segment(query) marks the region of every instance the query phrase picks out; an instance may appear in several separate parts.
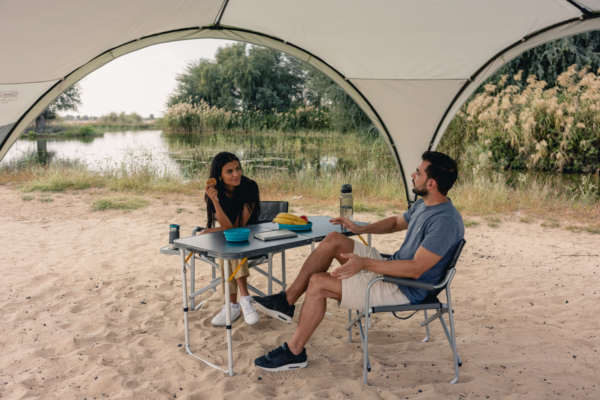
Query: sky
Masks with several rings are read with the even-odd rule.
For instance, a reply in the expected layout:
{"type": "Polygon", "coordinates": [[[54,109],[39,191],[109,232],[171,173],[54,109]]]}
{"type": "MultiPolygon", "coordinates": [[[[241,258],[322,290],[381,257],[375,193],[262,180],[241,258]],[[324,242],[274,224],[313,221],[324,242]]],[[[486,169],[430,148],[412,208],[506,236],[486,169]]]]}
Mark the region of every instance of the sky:
{"type": "Polygon", "coordinates": [[[198,39],[155,45],[120,57],[90,74],[80,82],[82,93],[81,97],[82,105],[78,108],[78,112],[70,111],[59,113],[63,115],[77,115],[100,116],[114,111],[119,113],[123,111],[127,113],[136,112],[146,119],[151,113],[156,117],[162,116],[165,110],[165,104],[169,94],[174,91],[176,84],[175,78],[177,74],[182,73],[189,62],[203,57],[213,59],[217,49],[233,42],[215,39],[198,39]]]}

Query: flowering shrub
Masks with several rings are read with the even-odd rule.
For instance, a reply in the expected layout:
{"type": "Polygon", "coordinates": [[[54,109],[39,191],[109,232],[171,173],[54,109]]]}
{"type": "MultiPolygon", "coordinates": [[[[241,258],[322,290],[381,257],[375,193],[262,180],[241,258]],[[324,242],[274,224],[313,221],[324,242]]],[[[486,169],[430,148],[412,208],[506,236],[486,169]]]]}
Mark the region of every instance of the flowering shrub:
{"type": "MultiPolygon", "coordinates": [[[[504,75],[497,85],[487,84],[484,92],[478,94],[460,110],[448,129],[440,149],[445,150],[460,141],[461,153],[478,159],[480,164],[503,168],[596,173],[600,170],[600,77],[584,68],[578,71],[578,67],[574,64],[557,78],[557,87],[546,89],[546,82],[537,80],[535,75],[529,76],[523,85],[506,85],[508,76],[504,75]]],[[[514,76],[515,81],[521,83],[520,73],[514,76]]]]}

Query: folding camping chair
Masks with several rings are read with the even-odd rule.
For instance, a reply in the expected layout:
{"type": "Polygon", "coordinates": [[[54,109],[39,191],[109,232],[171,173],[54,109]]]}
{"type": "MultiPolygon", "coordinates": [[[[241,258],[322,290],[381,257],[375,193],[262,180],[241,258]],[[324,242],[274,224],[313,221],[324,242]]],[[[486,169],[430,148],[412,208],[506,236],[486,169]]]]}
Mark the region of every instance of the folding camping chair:
{"type": "MultiPolygon", "coordinates": [[[[279,253],[274,253],[267,256],[259,256],[248,258],[248,267],[255,270],[268,278],[268,295],[272,295],[272,283],[274,282],[280,285],[284,292],[286,288],[285,267],[285,249],[279,253]],[[273,256],[276,254],[281,254],[281,280],[273,277],[273,256]],[[268,264],[267,272],[257,266],[265,263],[268,264]]],[[[193,308],[197,310],[202,306],[203,302],[194,307],[194,298],[209,290],[216,291],[216,287],[221,283],[221,276],[217,277],[217,271],[220,271],[220,267],[214,258],[203,255],[196,255],[195,259],[202,261],[210,265],[212,270],[212,278],[210,284],[195,292],[193,277],[190,282],[191,288],[190,300],[193,308]]],[[[277,214],[288,212],[289,203],[284,201],[260,201],[261,211],[258,220],[259,223],[270,222],[275,218],[277,214]]],[[[261,296],[266,294],[249,284],[247,289],[261,296]]],[[[203,228],[195,227],[192,231],[192,236],[194,236],[203,228]]],[[[194,277],[195,264],[189,267],[194,277]]]]}
{"type": "MultiPolygon", "coordinates": [[[[439,318],[440,321],[453,352],[455,369],[455,377],[450,383],[455,384],[459,379],[459,368],[462,364],[457,351],[453,312],[451,300],[450,285],[456,272],[455,266],[466,242],[463,238],[457,245],[453,256],[446,269],[446,273],[442,280],[435,285],[407,279],[386,276],[382,276],[372,279],[367,287],[365,304],[365,308],[362,312],[356,311],[356,317],[352,320],[352,313],[349,309],[349,322],[345,329],[349,331],[349,341],[352,342],[352,325],[358,324],[364,352],[363,381],[368,385],[367,373],[371,371],[370,361],[368,355],[368,332],[370,325],[371,314],[385,312],[392,312],[398,319],[408,319],[420,311],[424,311],[424,320],[419,324],[426,327],[427,336],[422,341],[427,342],[430,336],[429,323],[439,318]],[[430,292],[420,304],[410,304],[391,306],[369,307],[369,296],[372,285],[376,282],[381,280],[385,282],[429,290],[430,292]],[[438,300],[437,295],[445,288],[447,303],[442,303],[438,300]],[[395,312],[414,311],[409,317],[398,317],[395,312]],[[448,315],[450,327],[450,333],[443,317],[446,312],[448,315]],[[427,310],[432,310],[436,313],[428,318],[427,310]],[[365,331],[360,321],[363,317],[365,318],[365,331]]],[[[388,255],[381,255],[389,259],[388,255]]]]}

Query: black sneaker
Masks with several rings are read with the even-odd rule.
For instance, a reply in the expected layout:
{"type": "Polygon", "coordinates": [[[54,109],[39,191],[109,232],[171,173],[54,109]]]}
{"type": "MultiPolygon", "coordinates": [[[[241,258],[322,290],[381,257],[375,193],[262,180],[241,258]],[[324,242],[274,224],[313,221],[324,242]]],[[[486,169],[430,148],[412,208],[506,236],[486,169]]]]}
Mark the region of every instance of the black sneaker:
{"type": "Polygon", "coordinates": [[[263,297],[257,296],[252,297],[257,307],[273,317],[274,318],[290,324],[294,315],[295,307],[294,305],[290,306],[287,300],[285,293],[283,291],[278,294],[263,297]]]}
{"type": "Polygon", "coordinates": [[[294,355],[289,349],[286,342],[283,345],[270,352],[266,355],[255,359],[255,366],[264,370],[271,372],[277,372],[303,368],[307,368],[307,358],[305,347],[299,355],[294,355]]]}

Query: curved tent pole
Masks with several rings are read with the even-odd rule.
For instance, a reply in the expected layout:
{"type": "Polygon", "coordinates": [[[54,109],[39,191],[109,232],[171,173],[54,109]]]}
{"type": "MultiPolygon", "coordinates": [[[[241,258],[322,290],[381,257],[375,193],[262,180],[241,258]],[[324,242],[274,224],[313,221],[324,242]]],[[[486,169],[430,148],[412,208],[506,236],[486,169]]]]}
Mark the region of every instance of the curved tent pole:
{"type": "MultiPolygon", "coordinates": [[[[375,109],[364,95],[342,74],[319,57],[300,47],[275,37],[261,33],[239,28],[219,25],[220,17],[217,24],[198,28],[189,28],[159,33],[125,43],[112,49],[108,50],[72,72],[49,89],[26,111],[12,127],[0,146],[0,160],[8,150],[7,145],[14,132],[21,132],[56,98],[71,86],[92,72],[105,65],[116,58],[153,45],[177,41],[208,38],[234,40],[276,49],[310,64],[322,72],[344,89],[369,117],[385,140],[399,169],[402,178],[408,205],[411,205],[410,196],[402,164],[394,142],[386,126],[375,109]]],[[[8,147],[18,138],[14,137],[8,147]]],[[[225,0],[222,13],[227,4],[225,0]]]]}
{"type": "MultiPolygon", "coordinates": [[[[428,151],[436,148],[444,133],[441,128],[446,129],[459,107],[451,114],[451,110],[457,106],[457,103],[462,96],[463,100],[460,105],[465,103],[468,97],[464,98],[463,94],[466,93],[470,96],[484,81],[501,67],[511,61],[518,56],[529,50],[542,44],[540,43],[528,49],[527,43],[529,40],[557,29],[573,23],[585,25],[585,22],[600,17],[600,12],[593,13],[570,0],[565,0],[574,5],[585,14],[580,17],[564,21],[530,34],[519,41],[512,44],[504,49],[489,60],[476,71],[465,83],[456,95],[446,110],[439,123],[435,131],[429,144],[428,151]],[[487,70],[496,61],[505,56],[509,52],[519,47],[526,47],[519,51],[515,51],[514,55],[508,59],[504,60],[503,64],[491,70],[487,70]],[[479,81],[477,86],[473,87],[468,93],[466,90],[474,81],[479,81]],[[479,76],[485,71],[483,79],[479,76]]],[[[548,39],[544,43],[580,33],[585,32],[586,28],[581,31],[558,36],[548,39]]],[[[587,29],[591,31],[596,29],[587,29]]]]}

